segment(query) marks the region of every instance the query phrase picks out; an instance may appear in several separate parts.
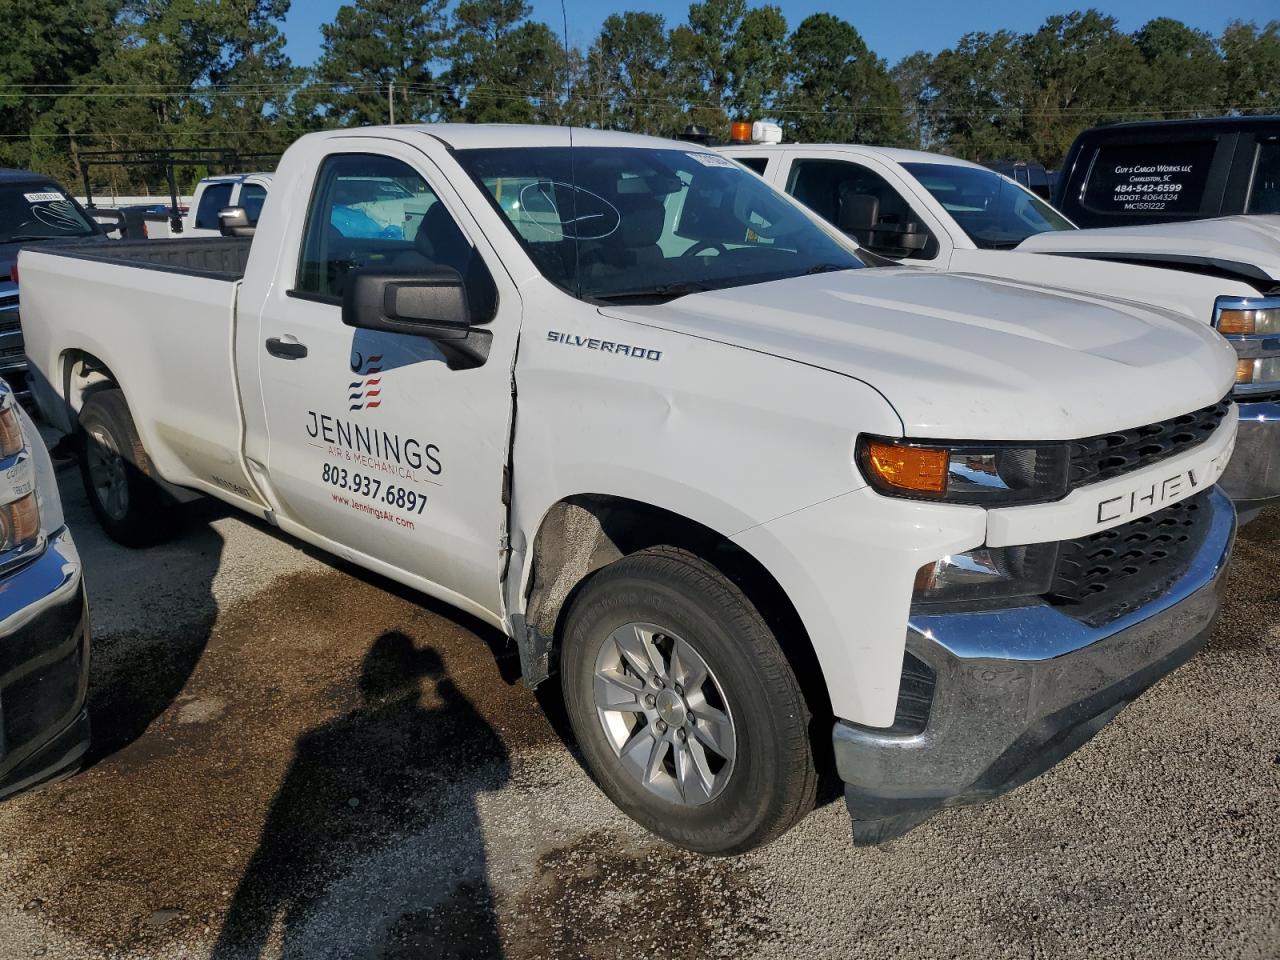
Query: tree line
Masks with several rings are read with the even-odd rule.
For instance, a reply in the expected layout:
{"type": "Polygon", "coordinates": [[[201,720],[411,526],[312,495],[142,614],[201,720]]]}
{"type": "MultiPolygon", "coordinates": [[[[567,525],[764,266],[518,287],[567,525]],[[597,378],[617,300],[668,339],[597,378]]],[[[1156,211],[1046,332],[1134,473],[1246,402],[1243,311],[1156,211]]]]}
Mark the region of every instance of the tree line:
{"type": "MultiPolygon", "coordinates": [[[[389,122],[435,121],[564,123],[673,136],[692,122],[722,134],[732,119],[772,119],[782,123],[788,140],[875,143],[937,150],[976,160],[1025,159],[1056,165],[1079,130],[1102,122],[1240,113],[1280,113],[1280,24],[1230,23],[1218,37],[1169,18],[1156,18],[1130,34],[1119,29],[1116,19],[1093,9],[1051,16],[1034,32],[969,33],[935,55],[920,50],[891,65],[869,48],[854,24],[828,12],[811,15],[792,27],[775,4],[748,7],[747,0],[707,0],[691,3],[685,22],[670,25],[658,14],[630,11],[609,15],[588,47],[566,49],[564,29],[534,20],[527,0],[352,0],[322,27],[321,54],[309,68],[291,62],[284,50],[283,22],[290,0],[64,0],[40,6],[29,0],[0,0],[9,43],[0,52],[0,164],[33,168],[78,183],[83,153],[102,149],[227,148],[258,153],[280,151],[299,134],[317,129],[389,122]]],[[[157,185],[154,167],[95,168],[95,188],[127,192],[157,185]]],[[[197,168],[181,174],[187,185],[205,171],[197,168]]]]}

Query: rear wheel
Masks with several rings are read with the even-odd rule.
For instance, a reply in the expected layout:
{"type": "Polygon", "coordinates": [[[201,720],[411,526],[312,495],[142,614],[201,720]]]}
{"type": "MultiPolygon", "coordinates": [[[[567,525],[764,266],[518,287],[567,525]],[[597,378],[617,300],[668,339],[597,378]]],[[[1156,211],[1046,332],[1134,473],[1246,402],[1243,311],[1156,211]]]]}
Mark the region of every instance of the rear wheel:
{"type": "Polygon", "coordinates": [[[800,820],[813,806],[817,779],[809,732],[809,715],[797,680],[768,626],[743,593],[709,564],[689,552],[661,546],[623,558],[591,577],[569,610],[562,652],[562,679],[569,718],[586,760],[605,793],[627,814],[658,835],[687,848],[715,855],[742,852],[769,842],[800,820]]]}
{"type": "Polygon", "coordinates": [[[176,502],[152,477],[152,466],[138,435],[122,392],[116,388],[93,393],[84,404],[79,419],[82,454],[80,460],[81,476],[93,512],[110,537],[126,546],[139,547],[155,544],[171,537],[176,527],[176,502]]]}

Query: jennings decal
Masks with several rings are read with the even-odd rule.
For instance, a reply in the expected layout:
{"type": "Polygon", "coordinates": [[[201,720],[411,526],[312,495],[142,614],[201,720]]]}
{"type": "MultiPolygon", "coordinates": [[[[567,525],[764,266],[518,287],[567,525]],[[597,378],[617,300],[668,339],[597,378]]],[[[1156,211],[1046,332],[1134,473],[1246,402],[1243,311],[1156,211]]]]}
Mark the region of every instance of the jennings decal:
{"type": "Polygon", "coordinates": [[[382,355],[373,355],[365,358],[357,351],[353,356],[351,365],[352,371],[363,378],[350,382],[348,390],[349,411],[358,411],[364,409],[375,409],[381,405],[380,394],[381,377],[376,375],[382,372],[382,355]]]}
{"type": "Polygon", "coordinates": [[[441,476],[443,470],[438,444],[424,442],[414,437],[403,437],[395,432],[360,424],[327,414],[308,411],[305,429],[314,446],[324,447],[329,458],[359,465],[370,471],[375,471],[407,480],[422,480],[439,483],[429,478],[441,476]]]}
{"type": "Polygon", "coordinates": [[[659,362],[662,357],[662,351],[638,346],[562,333],[557,331],[549,331],[546,340],[568,346],[582,348],[646,361],[659,362]]]}

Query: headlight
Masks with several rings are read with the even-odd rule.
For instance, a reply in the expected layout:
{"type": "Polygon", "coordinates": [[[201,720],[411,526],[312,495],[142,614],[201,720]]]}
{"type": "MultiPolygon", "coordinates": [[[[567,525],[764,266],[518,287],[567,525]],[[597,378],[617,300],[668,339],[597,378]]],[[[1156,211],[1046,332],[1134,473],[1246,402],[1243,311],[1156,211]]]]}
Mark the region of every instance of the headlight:
{"type": "Polygon", "coordinates": [[[1233,298],[1219,298],[1216,325],[1220,333],[1226,336],[1280,335],[1280,305],[1249,308],[1246,304],[1250,301],[1233,298]]]}
{"type": "Polygon", "coordinates": [[[1053,501],[1066,495],[1069,489],[1069,446],[1064,443],[1033,446],[1014,444],[940,444],[863,436],[858,439],[858,463],[868,482],[879,492],[892,496],[967,504],[992,505],[1053,501]]]}
{"type": "Polygon", "coordinates": [[[996,548],[982,547],[960,554],[950,555],[920,568],[916,576],[913,603],[944,603],[976,600],[989,601],[1041,596],[1052,588],[1059,548],[1056,542],[996,548]]]}
{"type": "Polygon", "coordinates": [[[1219,297],[1215,304],[1213,324],[1232,345],[1240,356],[1237,366],[1235,392],[1238,397],[1280,391],[1280,298],[1253,298],[1219,297]]]}
{"type": "Polygon", "coordinates": [[[36,494],[32,492],[0,508],[0,553],[5,553],[16,548],[27,546],[36,541],[40,533],[40,521],[36,494]]]}
{"type": "Polygon", "coordinates": [[[0,403],[0,459],[7,459],[21,452],[24,447],[24,439],[16,401],[13,400],[11,394],[5,394],[0,403]]]}

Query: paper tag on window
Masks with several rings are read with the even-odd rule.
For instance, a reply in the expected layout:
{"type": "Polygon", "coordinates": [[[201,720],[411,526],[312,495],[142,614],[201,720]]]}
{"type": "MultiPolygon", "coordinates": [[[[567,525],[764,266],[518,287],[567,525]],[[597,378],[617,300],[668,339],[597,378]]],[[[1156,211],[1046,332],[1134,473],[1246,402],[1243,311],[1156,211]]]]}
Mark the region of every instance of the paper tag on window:
{"type": "Polygon", "coordinates": [[[65,198],[60,194],[55,192],[43,192],[39,193],[28,193],[24,194],[24,198],[30,203],[51,202],[60,201],[65,198]]]}
{"type": "Polygon", "coordinates": [[[721,155],[706,153],[686,153],[687,156],[706,167],[714,167],[735,168],[736,164],[731,160],[721,155]]]}

